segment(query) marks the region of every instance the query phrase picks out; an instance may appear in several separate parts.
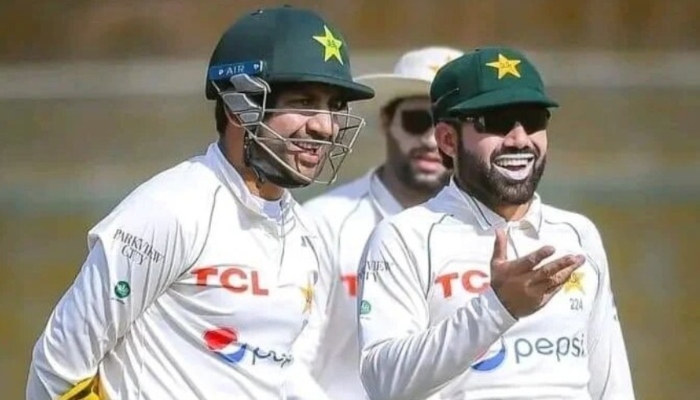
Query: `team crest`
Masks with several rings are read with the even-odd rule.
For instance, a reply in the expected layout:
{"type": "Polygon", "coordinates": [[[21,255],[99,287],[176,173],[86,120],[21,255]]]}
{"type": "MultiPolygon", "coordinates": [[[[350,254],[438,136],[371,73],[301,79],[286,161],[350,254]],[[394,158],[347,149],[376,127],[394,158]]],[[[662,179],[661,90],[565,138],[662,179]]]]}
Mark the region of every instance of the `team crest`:
{"type": "Polygon", "coordinates": [[[498,80],[500,80],[506,76],[511,75],[517,78],[521,77],[520,73],[517,67],[521,62],[521,60],[513,59],[509,59],[503,55],[499,53],[497,61],[486,63],[486,67],[487,66],[497,69],[498,73],[498,80]]]}
{"type": "Polygon", "coordinates": [[[563,288],[565,293],[568,293],[572,291],[579,291],[580,293],[584,293],[583,283],[583,279],[584,273],[582,272],[573,272],[569,278],[564,284],[563,288]]]}
{"type": "Polygon", "coordinates": [[[304,301],[304,308],[302,312],[305,314],[308,312],[310,312],[312,308],[314,291],[313,287],[309,282],[309,284],[301,289],[304,301]]]}
{"type": "Polygon", "coordinates": [[[324,25],[324,36],[313,36],[313,39],[322,45],[324,49],[324,61],[327,62],[332,58],[335,58],[340,64],[344,64],[340,50],[343,44],[341,40],[337,39],[326,25],[324,25]]]}

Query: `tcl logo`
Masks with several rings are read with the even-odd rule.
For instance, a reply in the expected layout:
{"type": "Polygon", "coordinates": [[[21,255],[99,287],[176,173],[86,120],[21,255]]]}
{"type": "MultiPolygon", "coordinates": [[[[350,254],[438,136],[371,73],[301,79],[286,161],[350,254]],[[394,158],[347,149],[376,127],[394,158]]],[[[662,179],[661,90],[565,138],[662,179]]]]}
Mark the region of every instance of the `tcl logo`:
{"type": "Polygon", "coordinates": [[[469,270],[461,274],[456,273],[456,272],[438,276],[435,280],[435,284],[441,286],[444,298],[450,298],[453,294],[453,288],[455,284],[462,288],[464,290],[469,293],[477,294],[481,293],[487,289],[489,285],[489,278],[487,274],[478,270],[469,270]]]}
{"type": "Polygon", "coordinates": [[[350,297],[356,297],[357,293],[357,275],[355,274],[348,274],[346,275],[342,275],[341,278],[342,281],[345,286],[348,293],[350,297]]]}
{"type": "Polygon", "coordinates": [[[191,271],[196,278],[196,285],[201,286],[220,286],[234,293],[242,293],[249,292],[254,295],[265,296],[269,295],[269,290],[261,286],[259,275],[257,271],[252,271],[246,270],[236,267],[216,268],[218,267],[205,267],[191,271]]]}

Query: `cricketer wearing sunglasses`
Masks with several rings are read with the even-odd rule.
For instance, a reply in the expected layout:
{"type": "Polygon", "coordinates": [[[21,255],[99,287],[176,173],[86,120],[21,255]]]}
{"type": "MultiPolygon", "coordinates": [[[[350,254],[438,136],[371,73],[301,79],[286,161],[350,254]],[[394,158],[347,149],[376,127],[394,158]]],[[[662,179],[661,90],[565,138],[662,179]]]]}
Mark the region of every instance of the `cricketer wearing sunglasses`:
{"type": "Polygon", "coordinates": [[[547,127],[551,109],[558,105],[546,95],[539,72],[523,53],[510,48],[482,48],[452,61],[439,70],[430,88],[438,147],[454,161],[454,173],[449,185],[430,201],[383,220],[371,234],[358,272],[358,307],[361,378],[370,399],[525,399],[628,400],[634,398],[626,350],[614,303],[606,254],[596,226],[585,216],[545,205],[535,191],[545,168],[548,144],[547,127]]]}
{"type": "Polygon", "coordinates": [[[325,298],[326,312],[321,318],[326,322],[320,327],[322,339],[312,366],[314,376],[330,398],[336,400],[352,400],[364,398],[364,390],[360,380],[355,309],[356,305],[356,272],[364,244],[371,231],[382,218],[396,213],[407,207],[422,203],[440,191],[448,181],[449,172],[443,165],[436,143],[430,111],[429,87],[435,73],[444,63],[461,55],[459,51],[443,47],[429,47],[410,51],[399,58],[392,72],[358,76],[356,81],[375,88],[375,98],[354,109],[357,114],[376,113],[380,123],[376,128],[386,139],[386,158],[381,166],[372,168],[366,175],[308,202],[304,206],[318,223],[328,263],[321,269],[320,286],[328,289],[319,298],[325,298]]]}

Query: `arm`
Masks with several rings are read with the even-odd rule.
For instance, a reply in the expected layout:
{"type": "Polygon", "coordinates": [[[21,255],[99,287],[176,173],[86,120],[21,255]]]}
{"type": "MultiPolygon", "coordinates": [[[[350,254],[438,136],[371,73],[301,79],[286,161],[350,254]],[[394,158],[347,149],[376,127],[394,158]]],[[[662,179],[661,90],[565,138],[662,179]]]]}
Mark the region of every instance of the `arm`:
{"type": "Polygon", "coordinates": [[[160,204],[153,202],[132,203],[128,205],[122,205],[90,232],[88,236],[89,254],[74,282],[60,300],[50,316],[46,328],[34,346],[26,392],[27,400],[66,398],[61,396],[95,384],[99,364],[103,358],[129,330],[130,326],[147,308],[182,272],[188,255],[182,230],[177,220],[160,204]]]}
{"type": "Polygon", "coordinates": [[[626,400],[635,398],[633,388],[627,354],[620,324],[617,315],[611,284],[607,258],[599,233],[591,223],[589,239],[584,245],[600,271],[600,275],[597,296],[593,306],[588,335],[589,367],[591,378],[589,385],[589,390],[594,400],[626,400]]]}
{"type": "Polygon", "coordinates": [[[451,316],[431,327],[429,309],[426,295],[432,285],[432,277],[429,273],[426,247],[421,244],[407,244],[396,228],[386,221],[375,229],[365,249],[358,275],[360,285],[358,295],[359,325],[359,336],[361,352],[361,377],[370,399],[408,399],[425,398],[437,392],[452,379],[466,371],[474,359],[494,342],[515,323],[515,319],[507,312],[491,289],[461,307],[451,316]],[[381,271],[369,274],[364,265],[382,265],[386,266],[381,271]]]}

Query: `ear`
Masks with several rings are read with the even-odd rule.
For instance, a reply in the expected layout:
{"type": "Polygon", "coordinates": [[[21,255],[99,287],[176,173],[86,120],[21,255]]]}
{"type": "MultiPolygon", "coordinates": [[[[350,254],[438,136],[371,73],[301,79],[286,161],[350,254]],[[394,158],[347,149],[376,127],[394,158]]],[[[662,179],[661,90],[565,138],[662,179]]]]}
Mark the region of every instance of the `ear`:
{"type": "Polygon", "coordinates": [[[457,135],[461,132],[457,132],[453,126],[445,122],[438,122],[435,128],[435,137],[440,151],[449,157],[454,159],[458,151],[457,147],[459,142],[457,135]]]}

